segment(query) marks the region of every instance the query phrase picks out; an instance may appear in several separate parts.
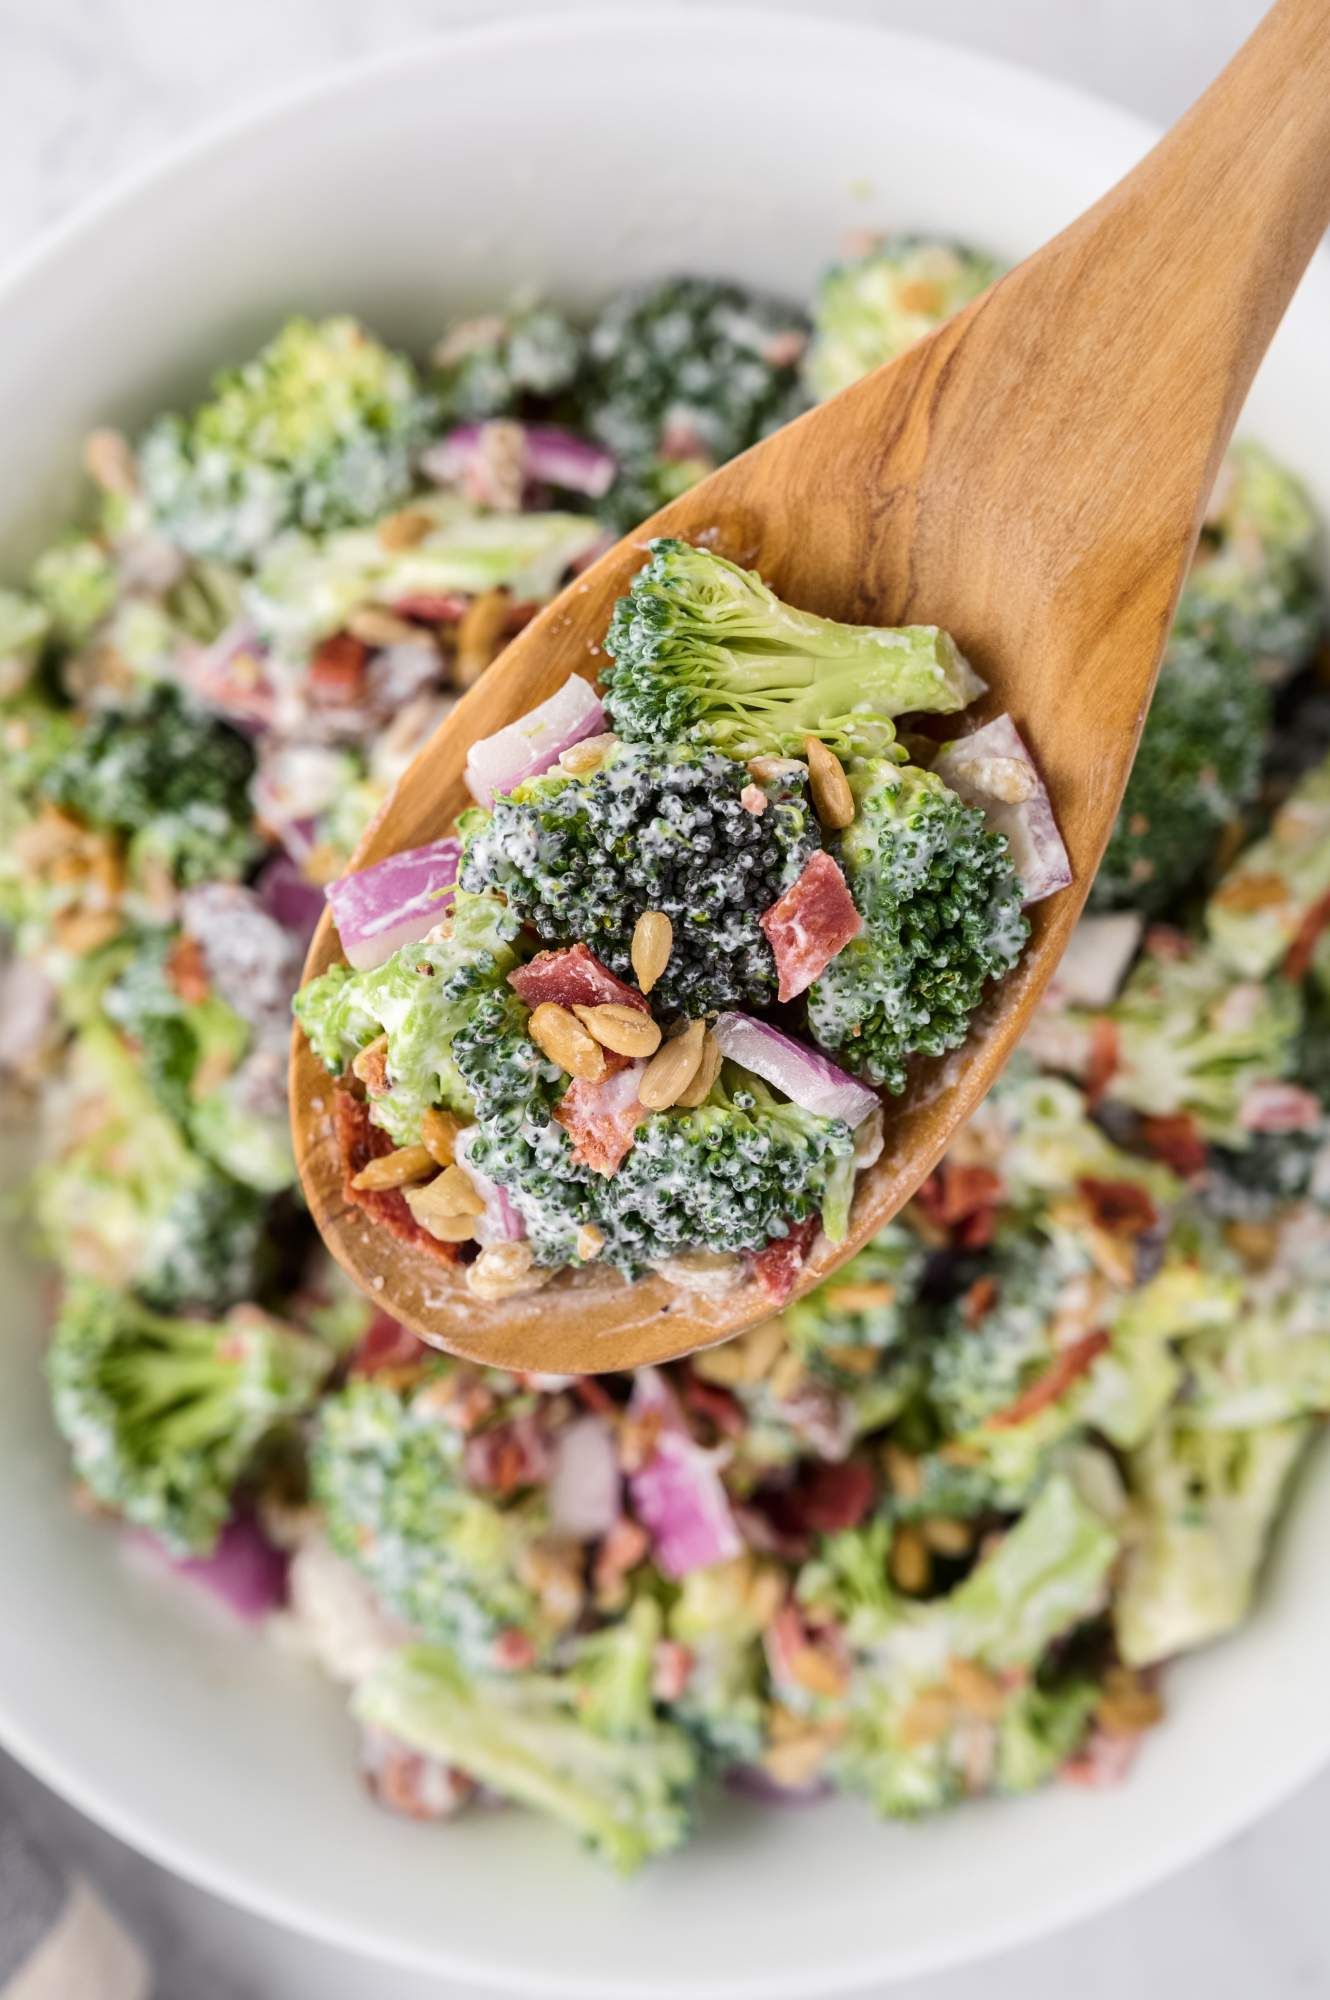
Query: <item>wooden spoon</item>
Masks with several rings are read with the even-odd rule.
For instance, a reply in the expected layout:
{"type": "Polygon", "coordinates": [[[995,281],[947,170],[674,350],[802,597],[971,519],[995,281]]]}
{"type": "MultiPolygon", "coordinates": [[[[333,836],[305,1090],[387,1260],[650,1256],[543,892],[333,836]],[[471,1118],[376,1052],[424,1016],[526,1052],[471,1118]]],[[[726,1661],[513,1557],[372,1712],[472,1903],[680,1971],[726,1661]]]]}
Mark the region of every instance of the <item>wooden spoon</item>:
{"type": "MultiPolygon", "coordinates": [[[[983,1096],[1016,1043],[1077,919],[1115,817],[1204,508],[1249,383],[1330,215],[1330,0],[1279,0],[1225,72],[1144,161],[1080,220],[911,351],[719,470],[606,554],[518,636],[415,760],[356,852],[356,867],[441,835],[468,802],[462,772],[468,745],[537,705],[573,672],[594,675],[612,606],[642,562],[646,536],[663,532],[703,542],[760,573],[792,604],[853,622],[938,624],[950,631],[990,685],[979,715],[1011,711],[1047,780],[1074,871],[1074,885],[1033,910],[1032,942],[956,1056],[922,1066],[904,1100],[886,1099],[887,1150],[860,1182],[847,1242],[818,1248],[800,1288],[815,1285],[901,1208],[983,1096]]],[[[771,1312],[753,1283],[716,1296],[589,1270],[501,1304],[480,1303],[440,1261],[405,1247],[346,1202],[329,1115],[332,1083],[296,1031],[290,1093],[299,1168],[315,1222],[340,1263],[386,1310],[435,1344],[504,1368],[558,1373],[631,1368],[719,1341],[771,1312]]],[[[311,978],[340,957],[335,933],[325,915],[304,968],[311,978]]]]}

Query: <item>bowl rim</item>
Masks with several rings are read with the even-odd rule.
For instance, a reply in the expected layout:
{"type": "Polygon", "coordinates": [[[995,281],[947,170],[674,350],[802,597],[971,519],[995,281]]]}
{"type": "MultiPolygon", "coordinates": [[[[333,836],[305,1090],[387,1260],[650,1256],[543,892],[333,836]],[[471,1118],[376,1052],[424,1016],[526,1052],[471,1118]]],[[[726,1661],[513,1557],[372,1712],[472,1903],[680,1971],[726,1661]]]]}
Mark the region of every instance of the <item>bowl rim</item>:
{"type": "MultiPolygon", "coordinates": [[[[521,1],[501,18],[434,28],[383,51],[330,64],[206,121],[202,128],[154,150],[37,234],[0,266],[0,313],[12,307],[25,285],[85,245],[179,170],[193,170],[320,101],[331,102],[460,46],[500,54],[519,42],[571,42],[612,29],[617,37],[678,26],[681,9],[667,0],[642,0],[628,18],[611,0],[578,1],[555,14],[524,11],[521,1]]],[[[147,1812],[120,1799],[65,1760],[58,1741],[27,1725],[0,1702],[0,1746],[77,1810],[170,1873],[263,1919],[379,1964],[471,1982],[485,1988],[588,2000],[625,2000],[621,1983],[476,1959],[441,1942],[426,1949],[384,1938],[339,1910],[274,1886],[209,1853],[203,1843],[158,1829],[147,1812]]],[[[1151,1887],[1198,1861],[1303,1789],[1330,1761],[1329,1710],[1321,1733],[1271,1765],[1263,1783],[1251,1785],[1225,1809],[1148,1846],[1136,1857],[956,1936],[885,1954],[866,1938],[858,1951],[818,1975],[820,1992],[829,1996],[976,1963],[1063,1930],[1151,1887]]],[[[1073,132],[1082,116],[1144,151],[1161,136],[1155,123],[1106,97],[1006,57],[864,19],[819,13],[813,0],[786,9],[726,0],[704,0],[686,10],[690,25],[751,34],[754,25],[792,51],[811,45],[825,58],[828,42],[878,58],[894,48],[1003,92],[1008,117],[1018,117],[1022,97],[1073,132]]],[[[806,2000],[813,1991],[808,1973],[795,1970],[676,1982],[633,1981],[634,2000],[806,2000]]],[[[1320,249],[1308,277],[1330,304],[1330,248],[1320,249]]]]}

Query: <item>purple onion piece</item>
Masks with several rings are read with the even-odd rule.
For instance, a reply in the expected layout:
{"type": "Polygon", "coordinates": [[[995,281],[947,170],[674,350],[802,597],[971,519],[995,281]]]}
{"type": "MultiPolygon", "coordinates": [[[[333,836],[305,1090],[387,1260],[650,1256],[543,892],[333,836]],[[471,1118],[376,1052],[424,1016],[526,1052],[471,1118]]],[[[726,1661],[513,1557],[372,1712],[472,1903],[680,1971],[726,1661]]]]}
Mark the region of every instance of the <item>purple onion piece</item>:
{"type": "Polygon", "coordinates": [[[256,1518],[250,1512],[238,1512],[227,1522],[212,1553],[205,1557],[175,1557],[153,1536],[145,1534],[135,1537],[165,1560],[173,1570],[208,1590],[244,1621],[257,1623],[285,1604],[287,1596],[288,1557],[266,1538],[256,1518]]]}
{"type": "Polygon", "coordinates": [[[738,1011],[727,1011],[719,1015],[713,1031],[723,1056],[765,1079],[802,1108],[818,1116],[841,1119],[854,1128],[879,1107],[877,1094],[819,1053],[757,1018],[738,1011]]]}
{"type": "Polygon", "coordinates": [[[528,714],[469,747],[465,775],[468,787],[479,803],[488,807],[495,796],[512,790],[516,785],[549,769],[566,749],[604,731],[605,711],[592,685],[573,674],[555,693],[528,714]]]}
{"type": "Polygon", "coordinates": [[[931,767],[937,777],[968,804],[981,809],[991,828],[1007,837],[1013,863],[1023,885],[1026,904],[1042,899],[1071,884],[1072,871],[1047,792],[1031,755],[1009,715],[1002,714],[972,733],[945,745],[931,767]]]}
{"type": "Polygon", "coordinates": [[[495,1242],[522,1240],[527,1233],[525,1220],[512,1201],[506,1190],[476,1167],[469,1157],[480,1127],[472,1125],[458,1135],[455,1145],[455,1158],[463,1167],[485,1205],[484,1211],[476,1220],[476,1237],[483,1247],[495,1242]]]}
{"type": "Polygon", "coordinates": [[[628,1480],[636,1517],[651,1535],[655,1559],[662,1572],[673,1579],[743,1553],[744,1544],[718,1469],[717,1456],[699,1446],[690,1435],[674,1392],[655,1368],[638,1370],[629,1409],[633,1417],[655,1414],[660,1422],[651,1456],[628,1480]]]}
{"type": "Polygon", "coordinates": [[[441,921],[456,882],[461,846],[455,838],[444,838],[421,847],[405,850],[365,869],[354,871],[331,884],[325,891],[347,960],[359,971],[381,964],[403,945],[423,937],[441,921]]]}
{"type": "MultiPolygon", "coordinates": [[[[595,499],[603,497],[616,477],[617,465],[612,453],[571,431],[556,425],[534,424],[521,427],[523,446],[522,469],[526,484],[542,484],[595,499]]],[[[463,479],[484,447],[485,424],[474,423],[456,426],[422,454],[421,465],[427,476],[441,485],[452,485],[463,479]]]]}
{"type": "Polygon", "coordinates": [[[302,951],[307,948],[325,905],[324,891],[308,880],[288,852],[276,856],[264,866],[255,884],[257,896],[264,909],[297,943],[302,951]]]}

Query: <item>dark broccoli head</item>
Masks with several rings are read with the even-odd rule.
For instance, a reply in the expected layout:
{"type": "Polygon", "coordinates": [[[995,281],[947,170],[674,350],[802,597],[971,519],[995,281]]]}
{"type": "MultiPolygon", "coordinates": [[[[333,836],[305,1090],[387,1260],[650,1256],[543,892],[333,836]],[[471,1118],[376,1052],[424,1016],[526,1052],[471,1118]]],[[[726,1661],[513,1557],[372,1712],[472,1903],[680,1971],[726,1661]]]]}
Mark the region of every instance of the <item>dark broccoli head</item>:
{"type": "Polygon", "coordinates": [[[868,1077],[896,1093],[905,1088],[907,1058],[914,1053],[937,1055],[960,1045],[988,980],[1012,968],[1028,936],[1020,886],[1004,837],[989,831],[981,811],[966,806],[933,775],[908,767],[872,763],[850,772],[857,808],[855,821],[839,838],[839,857],[866,928],[829,965],[807,996],[810,1029],[818,1042],[868,1077]]]}
{"type": "Polygon", "coordinates": [[[361,1571],[387,1606],[431,1639],[451,1642],[475,1665],[486,1661],[498,1632],[515,1627],[545,1643],[553,1636],[536,1595],[519,1579],[523,1555],[548,1526],[541,1498],[527,1489],[502,1503],[468,1488],[464,1467],[465,1431],[448,1417],[454,1372],[446,1362],[410,1388],[397,1389],[375,1380],[357,1380],[321,1403],[312,1459],[312,1483],[332,1546],[361,1571]]]}
{"type": "Polygon", "coordinates": [[[268,1196],[200,1163],[201,1171],[175,1193],[162,1219],[155,1262],[143,1270],[140,1287],[149,1303],[164,1311],[179,1309],[220,1310],[264,1292],[277,1259],[270,1224],[270,1202],[268,1196]]]}
{"type": "Polygon", "coordinates": [[[152,930],[136,940],[132,955],[104,994],[105,1011],[134,1042],[143,1073],[160,1105],[186,1128],[196,1103],[196,1076],[206,1062],[210,1073],[226,1075],[240,1059],[249,1041],[249,1028],[232,1009],[212,991],[186,997],[172,973],[174,959],[181,947],[181,934],[152,930]]]}
{"type": "Polygon", "coordinates": [[[780,600],[757,573],[673,538],[653,541],[650,558],[615,607],[605,647],[614,662],[606,680],[606,705],[617,727],[627,738],[705,742],[740,760],[767,754],[803,755],[809,736],[819,737],[839,753],[885,754],[894,740],[893,717],[909,711],[955,712],[982,689],[950,637],[934,627],[886,628],[848,625],[796,609],[780,600]]]}
{"type": "Polygon", "coordinates": [[[1219,644],[1257,659],[1264,679],[1284,677],[1307,659],[1326,624],[1326,599],[1316,555],[1322,529],[1308,495],[1297,478],[1259,446],[1245,440],[1232,447],[1221,471],[1178,609],[1175,634],[1206,649],[1219,644]]]}
{"type": "Polygon", "coordinates": [[[969,1431],[1012,1404],[1029,1384],[1048,1369],[1054,1354],[1051,1331],[1062,1289],[1079,1267],[1075,1252],[1035,1231],[1014,1235],[966,1268],[964,1287],[951,1303],[940,1308],[924,1352],[927,1394],[946,1435],[969,1431]]]}
{"type": "Polygon", "coordinates": [[[224,723],[189,708],[172,688],[159,685],[134,706],[99,712],[65,754],[46,770],[40,787],[45,797],[93,825],[122,834],[131,842],[131,861],[151,858],[167,868],[181,886],[244,874],[261,852],[247,789],[256,763],[249,742],[224,723]]]}
{"type": "Polygon", "coordinates": [[[629,947],[637,916],[650,909],[670,916],[674,934],[671,958],[652,995],[659,1006],[693,1015],[730,1006],[771,1002],[777,989],[774,960],[758,921],[800,872],[818,843],[804,773],[797,767],[761,781],[765,810],[754,814],[741,799],[754,782],[742,764],[685,743],[619,746],[597,772],[581,778],[556,771],[496,800],[492,814],[469,835],[460,879],[467,890],[501,890],[511,908],[547,943],[584,942],[622,977],[633,978],[629,947]]]}
{"type": "Polygon", "coordinates": [[[66,1293],[47,1360],[56,1422],[72,1447],[76,1469],[98,1498],[182,1553],[210,1551],[230,1511],[232,1492],[270,1432],[311,1404],[331,1358],[322,1345],[251,1306],[239,1307],[219,1322],[162,1316],[125,1293],[78,1281],[66,1293]]]}
{"type": "Polygon", "coordinates": [[[1121,809],[1088,901],[1096,909],[1130,907],[1152,916],[1160,913],[1196,880],[1222,835],[1256,795],[1270,714],[1270,695],[1247,658],[1226,647],[1175,639],[1166,654],[1121,809]]]}
{"type": "Polygon", "coordinates": [[[806,315],[783,301],[724,282],[694,277],[679,277],[621,292],[606,307],[590,333],[583,405],[589,429],[620,460],[620,476],[603,507],[616,526],[629,527],[709,471],[798,415],[808,402],[800,382],[800,364],[807,336],[806,315]]]}
{"type": "Polygon", "coordinates": [[[834,1362],[839,1351],[894,1350],[904,1347],[917,1329],[917,1295],[928,1255],[918,1237],[904,1225],[893,1221],[823,1284],[785,1309],[783,1315],[789,1339],[800,1353],[834,1362]]]}
{"type": "Polygon", "coordinates": [[[434,384],[445,421],[462,422],[502,417],[528,417],[543,414],[572,387],[582,362],[582,337],[560,313],[550,307],[537,305],[470,319],[452,326],[434,350],[434,384]]]}
{"type": "Polygon", "coordinates": [[[139,461],[144,492],[157,529],[192,555],[239,562],[251,561],[283,528],[328,529],[371,520],[411,492],[414,453],[429,434],[433,413],[409,359],[382,346],[351,318],[290,321],[250,363],[217,376],[211,398],[186,418],[173,414],[157,419],[142,440],[139,461]]]}

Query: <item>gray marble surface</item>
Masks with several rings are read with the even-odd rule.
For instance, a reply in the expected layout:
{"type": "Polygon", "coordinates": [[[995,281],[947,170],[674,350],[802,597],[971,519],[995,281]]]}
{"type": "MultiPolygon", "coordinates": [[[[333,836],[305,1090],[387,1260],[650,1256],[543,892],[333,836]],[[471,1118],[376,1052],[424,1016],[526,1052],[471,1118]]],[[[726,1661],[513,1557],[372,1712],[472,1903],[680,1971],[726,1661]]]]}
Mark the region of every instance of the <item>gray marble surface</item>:
{"type": "MultiPolygon", "coordinates": [[[[217,115],[328,66],[497,11],[469,0],[228,0],[223,8],[194,0],[0,0],[0,260],[108,179],[217,115]]],[[[894,1988],[901,2000],[1117,2000],[1124,1992],[1143,2000],[1203,1991],[1209,2000],[1293,2000],[1330,1994],[1330,1919],[1324,1863],[1330,1826],[1329,1773],[1264,1822],[1196,1868],[1092,1922],[978,1968],[894,1988]]],[[[44,1838],[97,1880],[153,1949],[160,1969],[158,2000],[479,2000],[458,1990],[372,1965],[279,1931],[171,1878],[85,1821],[0,1757],[0,1809],[12,1801],[44,1838]]],[[[1088,86],[1162,121],[1181,110],[1261,13],[1263,0],[836,0],[819,8],[974,44],[1088,86]]],[[[546,11],[559,0],[527,0],[524,12],[546,11]]]]}

